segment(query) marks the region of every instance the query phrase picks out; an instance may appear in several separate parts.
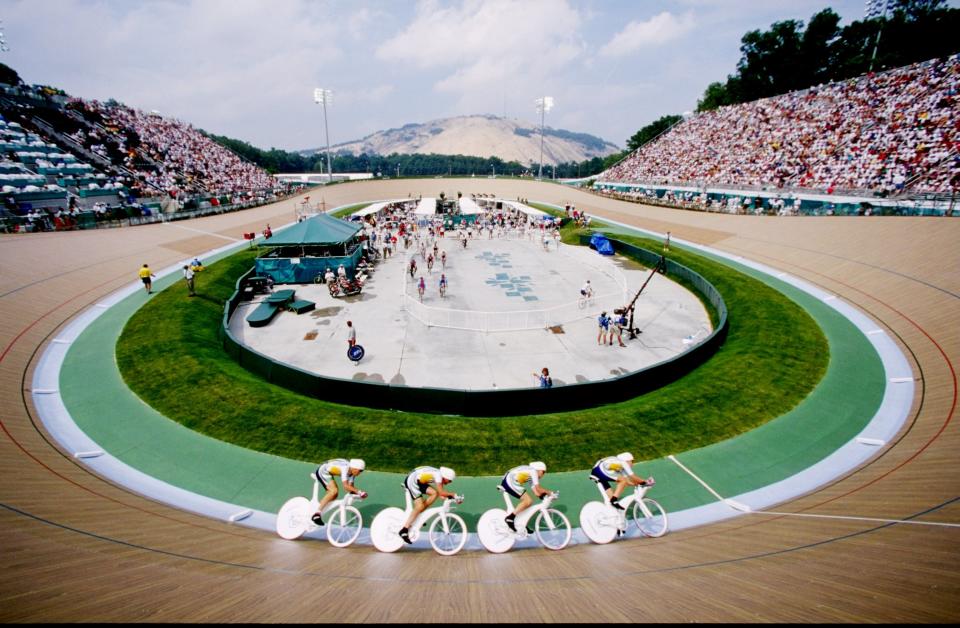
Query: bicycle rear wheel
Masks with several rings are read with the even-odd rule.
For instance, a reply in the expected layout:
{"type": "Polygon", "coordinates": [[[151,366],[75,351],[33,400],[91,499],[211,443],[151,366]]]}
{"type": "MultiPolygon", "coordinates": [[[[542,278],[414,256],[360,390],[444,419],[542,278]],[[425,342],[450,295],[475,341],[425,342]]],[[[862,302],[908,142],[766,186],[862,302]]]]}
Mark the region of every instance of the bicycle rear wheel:
{"type": "Polygon", "coordinates": [[[294,497],[287,501],[281,508],[277,515],[275,525],[278,535],[287,540],[294,540],[303,535],[312,524],[311,517],[313,513],[310,502],[306,497],[294,497]]]}
{"type": "Polygon", "coordinates": [[[429,541],[436,552],[442,555],[453,555],[459,552],[465,544],[467,539],[467,530],[465,522],[458,514],[447,514],[436,517],[429,528],[429,541]],[[443,525],[446,520],[446,526],[443,525]]]}
{"type": "Polygon", "coordinates": [[[567,546],[572,536],[572,530],[568,518],[558,510],[552,509],[547,509],[538,513],[534,526],[536,536],[543,546],[551,550],[560,550],[567,546]]]}
{"type": "Polygon", "coordinates": [[[604,544],[611,542],[616,536],[618,527],[616,523],[618,516],[614,508],[598,501],[592,501],[585,503],[580,512],[580,523],[582,531],[593,543],[604,544]]]}
{"type": "Polygon", "coordinates": [[[668,520],[667,513],[658,502],[650,498],[643,497],[642,501],[634,502],[631,511],[632,516],[642,534],[648,537],[658,537],[662,536],[667,532],[668,526],[668,520]]]}

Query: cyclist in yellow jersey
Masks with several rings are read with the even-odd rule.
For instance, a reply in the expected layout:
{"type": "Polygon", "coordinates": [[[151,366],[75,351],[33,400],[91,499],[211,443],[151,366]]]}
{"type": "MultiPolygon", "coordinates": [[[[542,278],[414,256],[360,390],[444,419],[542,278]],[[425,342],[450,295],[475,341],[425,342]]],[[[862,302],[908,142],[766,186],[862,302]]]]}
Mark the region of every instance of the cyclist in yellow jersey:
{"type": "Polygon", "coordinates": [[[596,462],[590,475],[598,481],[603,487],[610,500],[612,506],[619,509],[624,510],[619,503],[619,497],[627,485],[634,486],[645,485],[650,482],[639,477],[634,473],[630,463],[634,461],[633,455],[628,451],[615,456],[609,456],[596,462]],[[611,489],[610,482],[616,482],[616,489],[611,489]]]}
{"type": "Polygon", "coordinates": [[[438,497],[448,498],[455,498],[456,494],[445,491],[443,486],[455,480],[456,474],[454,470],[448,467],[437,468],[428,466],[422,466],[415,469],[407,476],[404,482],[405,487],[412,497],[412,511],[398,534],[408,544],[412,543],[408,535],[409,527],[424,510],[435,502],[438,497]]]}
{"type": "MultiPolygon", "coordinates": [[[[507,493],[520,500],[512,512],[507,515],[505,519],[507,526],[516,533],[514,522],[517,515],[532,505],[533,499],[526,490],[524,485],[529,483],[535,495],[542,499],[553,492],[541,486],[539,481],[546,472],[546,466],[544,462],[537,461],[510,469],[503,477],[501,485],[507,493]]],[[[528,527],[528,532],[533,534],[533,530],[528,527]]]]}
{"type": "Polygon", "coordinates": [[[318,509],[312,517],[312,521],[319,526],[324,525],[321,514],[325,506],[333,500],[337,498],[339,493],[335,478],[339,476],[344,489],[350,493],[356,494],[363,500],[368,494],[356,488],[354,484],[356,479],[365,468],[365,462],[361,459],[331,459],[319,465],[314,474],[326,492],[324,496],[319,503],[318,509]]]}

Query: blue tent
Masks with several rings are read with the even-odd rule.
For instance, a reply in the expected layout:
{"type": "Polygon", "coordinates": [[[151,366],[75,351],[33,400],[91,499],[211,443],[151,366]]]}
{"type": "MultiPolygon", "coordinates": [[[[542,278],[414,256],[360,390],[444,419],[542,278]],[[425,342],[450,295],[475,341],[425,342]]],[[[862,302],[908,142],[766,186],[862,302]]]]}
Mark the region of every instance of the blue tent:
{"type": "Polygon", "coordinates": [[[590,240],[590,246],[595,249],[599,253],[603,255],[614,255],[614,250],[612,244],[603,234],[595,233],[590,240]]]}

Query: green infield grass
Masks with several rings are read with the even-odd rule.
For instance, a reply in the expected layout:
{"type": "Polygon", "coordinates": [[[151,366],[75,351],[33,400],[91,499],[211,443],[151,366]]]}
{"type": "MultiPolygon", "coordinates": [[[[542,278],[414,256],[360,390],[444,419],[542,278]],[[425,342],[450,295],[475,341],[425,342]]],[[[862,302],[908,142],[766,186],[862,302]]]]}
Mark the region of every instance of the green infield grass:
{"type": "MultiPolygon", "coordinates": [[[[350,452],[376,462],[377,470],[404,472],[426,460],[455,461],[458,472],[467,475],[501,474],[504,460],[547,459],[553,472],[589,468],[599,453],[633,452],[637,460],[648,460],[708,445],[744,433],[789,411],[808,395],[824,375],[830,354],[824,335],[804,309],[773,288],[723,264],[680,249],[672,249],[667,257],[701,274],[722,293],[728,308],[729,332],[724,344],[711,359],[681,380],[632,400],[574,412],[512,417],[464,417],[398,412],[347,406],[309,398],[271,384],[243,369],[223,352],[219,338],[224,302],[233,294],[237,278],[252,266],[256,250],[244,250],[208,267],[197,277],[198,298],[188,299],[183,281],[157,294],[130,318],[116,347],[117,362],[127,385],[144,401],[169,418],[199,432],[236,445],[297,460],[316,461],[350,452]]],[[[619,239],[657,252],[663,247],[659,240],[617,235],[619,239]]],[[[578,229],[564,227],[564,242],[578,242],[578,229]]]]}

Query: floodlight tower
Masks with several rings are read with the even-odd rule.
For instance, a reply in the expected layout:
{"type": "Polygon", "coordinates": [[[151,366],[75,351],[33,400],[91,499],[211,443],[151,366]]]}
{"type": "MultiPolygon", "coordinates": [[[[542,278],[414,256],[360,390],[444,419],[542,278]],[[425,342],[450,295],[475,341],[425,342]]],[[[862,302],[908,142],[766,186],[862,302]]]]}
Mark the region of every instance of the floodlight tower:
{"type": "Polygon", "coordinates": [[[327,104],[332,103],[332,91],[319,88],[314,89],[314,99],[316,104],[322,104],[323,106],[325,131],[326,137],[328,182],[332,183],[332,170],[330,153],[329,134],[327,119],[327,104]]]}
{"type": "Polygon", "coordinates": [[[545,96],[535,100],[537,110],[541,115],[541,132],[540,155],[540,160],[538,174],[538,179],[542,179],[543,146],[544,138],[544,123],[545,113],[552,109],[554,105],[553,97],[545,96]]]}

